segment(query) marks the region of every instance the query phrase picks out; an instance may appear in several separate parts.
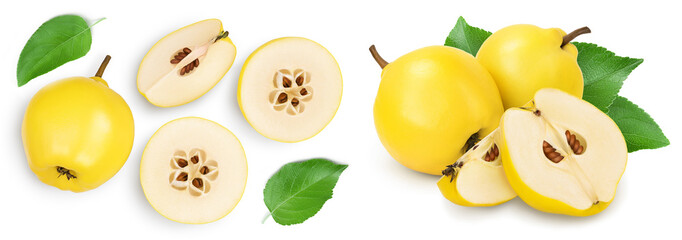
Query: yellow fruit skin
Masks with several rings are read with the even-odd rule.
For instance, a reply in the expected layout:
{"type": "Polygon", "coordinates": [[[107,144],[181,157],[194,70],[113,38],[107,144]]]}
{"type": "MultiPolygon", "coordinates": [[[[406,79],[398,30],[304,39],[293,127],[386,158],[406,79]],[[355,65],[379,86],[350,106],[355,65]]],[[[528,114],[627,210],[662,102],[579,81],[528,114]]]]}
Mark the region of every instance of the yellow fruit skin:
{"type": "Polygon", "coordinates": [[[440,175],[443,169],[464,154],[464,145],[471,135],[478,132],[479,138],[483,138],[497,128],[503,109],[497,88],[489,73],[469,54],[458,49],[444,46],[430,46],[410,52],[389,64],[383,69],[382,78],[374,106],[374,121],[378,135],[383,145],[394,159],[410,169],[429,174],[440,175]]]}
{"type": "Polygon", "coordinates": [[[450,176],[442,176],[437,183],[438,188],[444,197],[453,203],[463,206],[470,207],[482,207],[495,206],[503,203],[507,201],[497,203],[485,204],[480,204],[472,203],[464,199],[458,191],[456,185],[456,181],[450,182],[451,178],[450,176]]]}
{"type": "Polygon", "coordinates": [[[522,200],[532,207],[538,210],[550,213],[570,215],[573,216],[590,216],[598,213],[605,209],[611,202],[601,202],[587,209],[581,210],[573,207],[560,201],[541,195],[526,185],[520,178],[514,166],[511,162],[509,151],[504,134],[502,131],[502,138],[500,149],[501,154],[500,156],[503,162],[505,173],[510,184],[514,190],[522,200]]]}
{"type": "Polygon", "coordinates": [[[582,99],[583,89],[583,76],[577,61],[578,52],[576,47],[570,43],[561,48],[562,39],[567,34],[559,28],[543,29],[533,25],[521,24],[507,27],[500,30],[491,35],[482,45],[476,57],[483,66],[489,71],[496,83],[505,109],[513,107],[520,107],[532,99],[536,91],[542,88],[556,88],[582,99]]]}
{"type": "Polygon", "coordinates": [[[132,114],[126,102],[115,92],[109,88],[101,78],[72,77],[48,84],[34,95],[25,112],[22,127],[22,138],[29,166],[42,182],[60,189],[81,192],[96,188],[116,174],[126,161],[132,148],[134,133],[134,124],[132,114]],[[69,180],[57,172],[57,165],[69,169],[76,177],[69,180]]]}

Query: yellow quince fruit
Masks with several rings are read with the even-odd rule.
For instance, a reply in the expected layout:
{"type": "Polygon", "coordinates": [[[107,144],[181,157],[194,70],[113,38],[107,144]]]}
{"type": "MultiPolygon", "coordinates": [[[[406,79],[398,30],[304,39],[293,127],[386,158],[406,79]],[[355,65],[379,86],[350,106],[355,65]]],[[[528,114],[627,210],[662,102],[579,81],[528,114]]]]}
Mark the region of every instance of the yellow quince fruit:
{"type": "Polygon", "coordinates": [[[374,121],[378,135],[383,145],[394,159],[410,169],[429,174],[440,175],[443,168],[456,160],[482,138],[496,129],[503,111],[502,103],[494,81],[486,69],[471,55],[461,50],[445,46],[432,46],[419,49],[409,53],[390,63],[384,61],[373,46],[369,50],[382,68],[381,81],[374,105],[374,121]]]}

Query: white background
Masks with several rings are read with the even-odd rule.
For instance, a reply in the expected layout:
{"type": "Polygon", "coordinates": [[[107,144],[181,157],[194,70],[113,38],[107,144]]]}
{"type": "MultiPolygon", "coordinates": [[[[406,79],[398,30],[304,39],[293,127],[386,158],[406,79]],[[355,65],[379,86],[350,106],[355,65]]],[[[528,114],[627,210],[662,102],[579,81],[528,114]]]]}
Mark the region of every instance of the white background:
{"type": "Polygon", "coordinates": [[[3,186],[0,195],[0,238],[87,239],[141,239],[148,236],[154,239],[206,238],[221,239],[252,239],[268,237],[273,239],[354,238],[404,239],[449,238],[455,239],[519,237],[565,239],[608,237],[679,237],[682,164],[679,153],[680,129],[681,43],[679,7],[655,1],[609,4],[596,1],[566,1],[553,5],[545,2],[425,1],[308,1],[185,1],[44,1],[14,1],[3,7],[0,72],[2,171],[3,186]],[[580,36],[578,40],[597,43],[623,56],[645,58],[645,62],[631,74],[620,93],[648,111],[666,133],[673,145],[662,149],[641,151],[631,154],[615,200],[604,212],[591,217],[579,218],[542,213],[531,208],[518,198],[497,207],[469,208],[454,205],[442,197],[435,184],[439,177],[417,173],[401,166],[391,158],[381,145],[374,129],[372,110],[374,98],[380,81],[380,70],[366,49],[373,43],[388,61],[418,48],[430,45],[441,45],[461,14],[472,25],[494,31],[511,24],[528,23],[544,27],[559,27],[569,31],[587,25],[593,30],[592,34],[580,36]],[[24,111],[32,95],[49,82],[71,76],[92,76],[106,53],[113,57],[103,78],[129,103],[135,118],[135,143],[128,161],[113,178],[95,190],[77,194],[56,189],[39,181],[28,167],[21,142],[20,126],[24,111]],[[219,221],[203,225],[185,225],[168,220],[154,211],[145,198],[139,182],[140,157],[146,142],[163,123],[183,116],[198,116],[214,120],[233,131],[243,144],[249,164],[249,178],[244,196],[234,211],[219,221]],[[344,96],[336,117],[319,135],[304,142],[289,144],[272,141],[258,134],[243,118],[236,101],[236,89],[239,71],[247,56],[265,41],[284,36],[305,36],[324,45],[338,60],[344,76],[344,96]],[[221,82],[200,99],[182,106],[164,109],[151,105],[137,91],[135,82],[138,65],[145,54],[156,41],[173,30],[205,18],[220,18],[238,50],[235,64],[221,82]],[[262,192],[265,182],[284,163],[314,157],[325,157],[351,165],[340,178],[333,197],[318,214],[299,226],[280,226],[270,219],[261,225],[261,220],[267,213],[262,192]],[[92,48],[86,56],[35,79],[20,89],[16,85],[16,66],[21,49],[31,35],[44,21],[61,14],[80,14],[91,23],[102,17],[108,18],[94,27],[92,48]]]}

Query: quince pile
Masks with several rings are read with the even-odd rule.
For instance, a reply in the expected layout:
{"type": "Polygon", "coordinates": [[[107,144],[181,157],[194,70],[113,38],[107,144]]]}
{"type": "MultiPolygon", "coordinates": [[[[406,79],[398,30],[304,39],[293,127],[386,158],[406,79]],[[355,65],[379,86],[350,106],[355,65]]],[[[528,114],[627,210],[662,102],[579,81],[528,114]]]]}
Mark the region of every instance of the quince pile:
{"type": "Polygon", "coordinates": [[[593,215],[605,209],[614,198],[617,185],[625,169],[628,153],[624,138],[618,127],[606,114],[582,99],[583,89],[583,76],[577,62],[578,50],[570,42],[577,36],[589,32],[589,28],[581,28],[568,34],[558,28],[544,29],[531,25],[513,25],[495,32],[483,44],[475,56],[455,48],[444,46],[425,47],[409,53],[390,63],[384,60],[373,46],[369,50],[382,68],[381,81],[374,107],[374,119],[379,138],[392,157],[405,166],[420,172],[442,176],[437,184],[443,196],[454,203],[465,206],[495,206],[518,196],[530,206],[545,212],[578,216],[593,215]]]}

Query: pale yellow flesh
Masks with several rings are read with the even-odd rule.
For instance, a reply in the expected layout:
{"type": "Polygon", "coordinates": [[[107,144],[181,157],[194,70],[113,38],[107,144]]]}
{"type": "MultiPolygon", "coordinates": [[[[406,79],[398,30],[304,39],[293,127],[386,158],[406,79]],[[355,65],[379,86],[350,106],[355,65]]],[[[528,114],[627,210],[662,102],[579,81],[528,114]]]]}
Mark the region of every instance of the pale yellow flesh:
{"type": "Polygon", "coordinates": [[[140,181],[147,199],[157,212],[174,221],[185,223],[205,223],[217,220],[228,214],[238,203],[244,191],[247,178],[247,164],[245,154],[239,140],[228,130],[216,123],[205,119],[191,117],[178,119],[170,122],[161,127],[150,139],[143,153],[140,170],[140,181]],[[169,184],[169,175],[171,171],[170,160],[177,151],[189,151],[196,148],[205,150],[207,159],[217,162],[219,175],[210,185],[210,192],[201,196],[192,196],[186,191],[181,191],[174,188],[169,184]]]}
{"type": "Polygon", "coordinates": [[[236,48],[228,37],[215,42],[216,37],[222,32],[222,23],[216,19],[209,19],[185,27],[168,35],[155,44],[146,55],[139,68],[137,81],[138,89],[152,104],[163,107],[178,106],[193,101],[208,91],[221,80],[224,75],[230,68],[236,56],[236,48]],[[187,64],[182,63],[178,64],[171,64],[170,61],[178,51],[186,47],[197,50],[202,47],[207,47],[206,53],[199,57],[199,66],[189,73],[184,75],[180,75],[180,69],[187,64]]]}
{"type": "Polygon", "coordinates": [[[238,98],[242,112],[249,123],[262,135],[271,139],[284,142],[298,142],[309,138],[320,132],[331,120],[335,114],[340,104],[342,92],[342,76],[336,60],[326,49],[317,43],[304,38],[290,37],[272,40],[254,51],[244,64],[240,77],[238,98]],[[274,78],[279,69],[287,69],[292,71],[299,69],[306,71],[310,77],[309,85],[313,91],[311,100],[305,103],[305,111],[294,115],[273,109],[273,105],[270,101],[272,91],[275,87],[274,78]]]}
{"type": "Polygon", "coordinates": [[[535,107],[540,111],[541,117],[536,116],[532,111],[520,109],[510,109],[503,115],[502,126],[511,161],[521,181],[534,191],[541,195],[551,199],[555,199],[579,210],[587,209],[600,202],[610,202],[614,198],[617,184],[624,171],[627,157],[627,148],[620,130],[610,118],[590,104],[556,89],[544,89],[537,92],[534,99],[535,107]],[[567,129],[578,135],[586,150],[580,155],[574,154],[568,145],[564,133],[567,129]],[[554,163],[545,157],[542,147],[543,140],[551,144],[564,158],[560,163],[554,163]]]}
{"type": "Polygon", "coordinates": [[[499,156],[490,162],[485,161],[485,155],[497,141],[498,136],[498,130],[496,130],[478,143],[476,149],[471,149],[456,161],[464,163],[453,180],[450,176],[445,176],[439,181],[446,181],[450,184],[439,183],[439,187],[443,187],[456,188],[455,191],[440,191],[444,194],[453,194],[459,196],[444,196],[457,204],[468,206],[493,206],[503,203],[517,196],[508,182],[499,156]]]}

